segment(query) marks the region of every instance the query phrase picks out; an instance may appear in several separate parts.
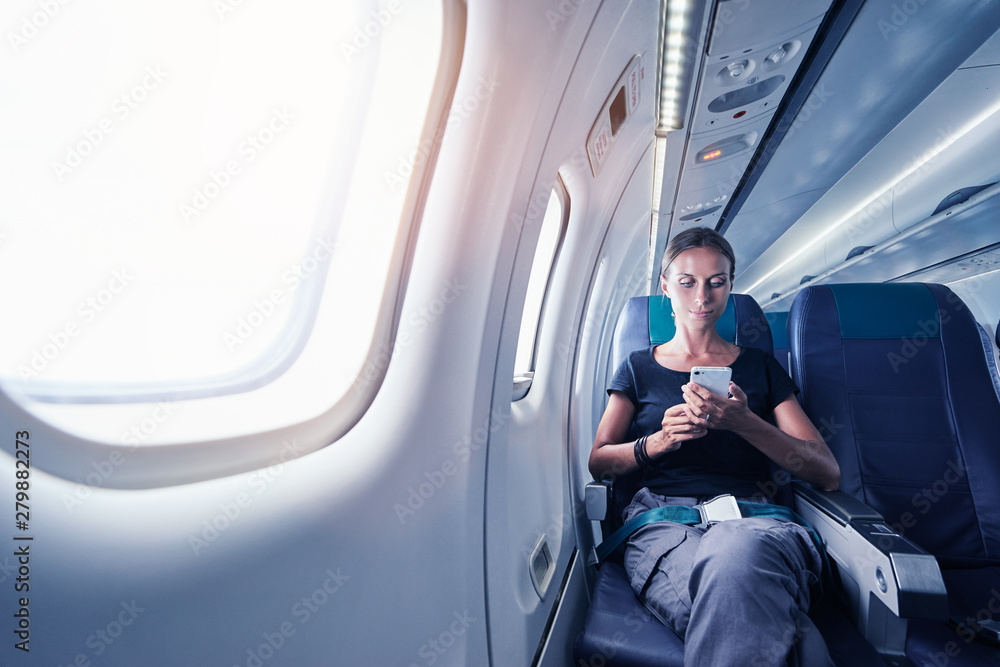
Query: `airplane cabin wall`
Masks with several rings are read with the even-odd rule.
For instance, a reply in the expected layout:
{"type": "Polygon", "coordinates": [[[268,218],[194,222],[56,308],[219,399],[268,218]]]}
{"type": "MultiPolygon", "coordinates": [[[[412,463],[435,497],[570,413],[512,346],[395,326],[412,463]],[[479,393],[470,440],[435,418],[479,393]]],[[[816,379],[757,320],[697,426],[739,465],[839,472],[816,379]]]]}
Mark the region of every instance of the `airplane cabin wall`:
{"type": "MultiPolygon", "coordinates": [[[[579,445],[569,427],[575,365],[594,322],[584,318],[602,244],[625,229],[642,239],[641,265],[645,274],[652,191],[652,132],[654,125],[658,3],[653,0],[633,0],[628,3],[603,3],[592,18],[568,80],[558,88],[553,74],[542,108],[547,110],[548,95],[559,96],[559,108],[547,127],[539,118],[531,143],[544,151],[537,162],[534,153],[526,154],[509,205],[509,229],[500,261],[513,260],[508,285],[499,275],[495,284],[507,294],[494,302],[505,304],[491,409],[497,426],[491,437],[487,463],[486,548],[491,657],[494,664],[531,664],[538,650],[539,664],[561,665],[573,660],[569,650],[586,608],[584,575],[577,550],[577,529],[581,516],[582,482],[573,474],[580,459],[579,445]],[[526,396],[510,401],[515,352],[522,317],[536,317],[522,309],[542,211],[553,186],[566,188],[568,215],[567,231],[556,259],[540,323],[534,376],[526,396]],[[598,175],[594,177],[586,147],[593,126],[618,81],[639,54],[638,106],[616,131],[598,175]],[[544,541],[551,578],[540,596],[530,579],[531,557],[544,541]],[[626,222],[618,215],[624,191],[632,202],[626,222]],[[560,595],[583,602],[557,611],[554,605],[560,595]],[[540,646],[550,615],[553,619],[549,645],[540,646]]],[[[589,395],[593,390],[593,376],[581,380],[589,395]]],[[[550,68],[538,62],[533,72],[539,76],[550,68]]],[[[544,29],[565,30],[559,22],[544,29]]]]}
{"type": "MultiPolygon", "coordinates": [[[[397,319],[402,333],[371,407],[348,433],[327,447],[292,457],[259,470],[187,484],[132,490],[92,487],[34,469],[32,477],[33,527],[41,537],[32,550],[32,660],[52,664],[388,664],[423,665],[516,664],[535,653],[565,571],[557,573],[541,605],[508,598],[517,580],[503,568],[505,556],[522,569],[520,543],[505,553],[502,513],[526,528],[570,508],[566,440],[571,372],[555,343],[575,344],[558,318],[581,322],[593,261],[621,190],[650,146],[655,50],[656,1],[636,0],[618,38],[643,32],[643,46],[630,45],[630,56],[641,52],[647,67],[643,93],[647,118],[624,126],[627,135],[610,153],[600,181],[571,192],[580,231],[568,238],[565,275],[544,340],[534,407],[511,419],[511,379],[523,291],[537,230],[516,224],[538,183],[549,182],[585,142],[589,126],[626,64],[624,42],[591,51],[595,70],[581,74],[579,93],[594,107],[585,113],[573,111],[580,99],[562,96],[599,6],[585,3],[477,2],[469,5],[462,69],[410,263],[410,275],[397,319]],[[530,517],[491,502],[514,503],[519,484],[544,501],[530,517]],[[542,479],[525,466],[538,439],[550,448],[542,479]],[[111,626],[122,631],[110,643],[95,633],[111,626]],[[577,120],[553,131],[557,111],[577,120]],[[499,543],[497,560],[487,564],[486,550],[499,543]],[[114,626],[122,613],[134,615],[127,626],[114,626]],[[517,456],[504,460],[513,439],[517,456]],[[80,492],[80,504],[64,504],[80,492]],[[491,504],[487,506],[487,461],[491,504]]],[[[18,407],[0,400],[1,421],[16,428],[28,418],[18,407]]],[[[40,425],[31,432],[37,448],[70,436],[40,425]]],[[[565,569],[575,539],[568,529],[552,551],[565,569]]],[[[78,480],[105,462],[83,456],[78,480]]],[[[0,476],[13,479],[14,459],[0,455],[0,476]]],[[[211,452],[196,443],[187,447],[193,465],[211,452]]],[[[0,663],[17,664],[12,642],[4,642],[0,663]]],[[[3,595],[0,610],[12,618],[12,595],[3,595]]],[[[3,485],[2,496],[13,506],[13,485],[3,485]]]]}

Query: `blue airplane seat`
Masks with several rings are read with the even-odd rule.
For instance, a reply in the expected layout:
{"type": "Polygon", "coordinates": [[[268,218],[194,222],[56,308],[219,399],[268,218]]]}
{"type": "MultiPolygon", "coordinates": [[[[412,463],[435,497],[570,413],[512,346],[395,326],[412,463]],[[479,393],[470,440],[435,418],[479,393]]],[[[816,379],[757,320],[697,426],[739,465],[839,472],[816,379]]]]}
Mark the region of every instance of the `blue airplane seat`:
{"type": "Polygon", "coordinates": [[[824,418],[834,425],[827,440],[841,467],[841,490],[876,509],[887,524],[934,556],[940,567],[952,624],[931,620],[910,620],[898,626],[901,648],[914,665],[1000,665],[1000,646],[991,644],[986,632],[977,636],[966,620],[1000,621],[1000,405],[986,361],[977,322],[963,302],[946,286],[920,283],[819,285],[802,289],[791,308],[789,323],[793,378],[801,390],[803,408],[813,419],[824,418]]]}
{"type": "MultiPolygon", "coordinates": [[[[676,329],[669,298],[664,295],[634,297],[627,301],[618,319],[612,341],[612,357],[608,368],[613,372],[632,351],[667,342],[673,338],[676,329]]],[[[766,317],[752,296],[741,294],[730,294],[726,307],[716,324],[716,329],[722,338],[742,347],[751,347],[773,354],[772,333],[766,317]]],[[[613,530],[638,487],[633,480],[626,476],[619,476],[614,485],[615,505],[621,499],[620,506],[611,523],[606,523],[604,528],[613,530]]],[[[791,502],[790,490],[786,485],[779,489],[778,501],[787,504],[791,502]]],[[[629,437],[634,439],[637,435],[630,431],[629,437]]]]}
{"type": "Polygon", "coordinates": [[[788,312],[776,312],[765,312],[765,316],[770,326],[773,343],[773,354],[786,372],[789,372],[789,363],[790,351],[788,343],[787,328],[788,312]]]}
{"type": "MultiPolygon", "coordinates": [[[[584,626],[574,645],[574,664],[640,667],[648,665],[679,667],[683,664],[683,640],[652,616],[633,593],[621,562],[621,547],[618,552],[600,565],[584,626]]],[[[674,336],[674,326],[669,299],[665,296],[633,297],[628,301],[619,317],[613,338],[611,368],[616,368],[631,351],[665,342],[674,336]]],[[[827,642],[835,663],[841,667],[884,666],[884,662],[836,606],[829,594],[810,613],[827,642]]],[[[716,325],[721,336],[737,345],[758,348],[772,354],[772,341],[770,328],[758,304],[750,295],[731,294],[725,310],[716,325]]],[[[607,517],[601,526],[605,537],[621,525],[621,515],[637,488],[637,481],[619,475],[608,495],[607,517]]],[[[782,502],[791,495],[787,493],[777,497],[782,502]]]]}

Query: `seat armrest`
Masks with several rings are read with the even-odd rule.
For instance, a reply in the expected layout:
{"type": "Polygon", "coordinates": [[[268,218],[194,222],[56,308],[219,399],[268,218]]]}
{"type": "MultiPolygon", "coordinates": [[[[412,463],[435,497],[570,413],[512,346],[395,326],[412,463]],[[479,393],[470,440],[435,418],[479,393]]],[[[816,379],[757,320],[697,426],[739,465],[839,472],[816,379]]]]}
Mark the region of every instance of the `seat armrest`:
{"type": "Polygon", "coordinates": [[[840,491],[828,492],[796,481],[794,486],[796,509],[819,533],[828,553],[837,563],[841,574],[846,570],[863,589],[868,589],[896,615],[907,618],[944,619],[948,616],[947,595],[936,559],[887,524],[879,513],[863,503],[840,491]]]}
{"type": "Polygon", "coordinates": [[[795,509],[818,533],[839,576],[841,585],[859,629],[880,653],[891,655],[902,654],[905,643],[906,619],[945,619],[948,615],[947,592],[936,559],[888,525],[880,514],[860,501],[839,491],[828,492],[797,481],[794,485],[795,509]]]}
{"type": "Polygon", "coordinates": [[[585,488],[585,506],[588,519],[595,521],[604,521],[607,517],[608,509],[610,505],[611,497],[611,487],[609,483],[594,481],[588,483],[585,488]]]}
{"type": "Polygon", "coordinates": [[[864,503],[841,491],[825,491],[805,483],[794,481],[793,487],[796,496],[801,496],[841,524],[846,525],[854,520],[883,521],[883,517],[876,511],[864,503]]]}

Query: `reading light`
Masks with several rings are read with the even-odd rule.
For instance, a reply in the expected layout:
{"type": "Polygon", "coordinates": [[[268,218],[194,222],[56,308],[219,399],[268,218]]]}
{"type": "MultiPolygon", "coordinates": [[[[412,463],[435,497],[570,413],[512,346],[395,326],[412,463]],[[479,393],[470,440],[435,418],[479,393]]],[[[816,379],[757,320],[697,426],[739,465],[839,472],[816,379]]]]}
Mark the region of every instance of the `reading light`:
{"type": "Polygon", "coordinates": [[[761,70],[764,72],[770,72],[784,66],[788,66],[794,56],[798,54],[802,46],[801,40],[794,39],[777,47],[761,61],[761,70]]]}
{"type": "Polygon", "coordinates": [[[773,65],[777,65],[786,55],[786,51],[784,47],[779,47],[779,48],[766,57],[766,61],[773,65]]]}

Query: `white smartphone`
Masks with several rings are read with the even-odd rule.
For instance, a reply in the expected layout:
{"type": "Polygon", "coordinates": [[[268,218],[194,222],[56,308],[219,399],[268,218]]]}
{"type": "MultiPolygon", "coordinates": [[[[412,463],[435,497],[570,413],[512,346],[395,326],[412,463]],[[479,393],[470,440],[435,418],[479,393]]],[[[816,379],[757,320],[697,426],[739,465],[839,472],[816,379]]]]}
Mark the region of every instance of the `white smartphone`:
{"type": "Polygon", "coordinates": [[[690,380],[691,382],[707,389],[713,393],[724,398],[729,397],[729,392],[728,387],[731,379],[732,371],[731,367],[702,367],[698,366],[691,369],[690,380]]]}

